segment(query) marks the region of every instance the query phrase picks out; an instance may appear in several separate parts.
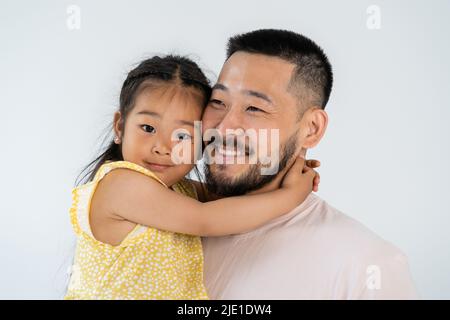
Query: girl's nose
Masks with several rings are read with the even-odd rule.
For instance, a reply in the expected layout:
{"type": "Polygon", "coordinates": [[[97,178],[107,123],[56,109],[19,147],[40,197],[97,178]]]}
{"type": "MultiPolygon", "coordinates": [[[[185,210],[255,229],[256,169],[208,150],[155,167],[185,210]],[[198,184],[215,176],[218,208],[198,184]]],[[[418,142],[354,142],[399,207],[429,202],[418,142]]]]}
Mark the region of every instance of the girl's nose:
{"type": "Polygon", "coordinates": [[[162,144],[157,144],[152,148],[152,152],[159,155],[164,156],[169,155],[170,157],[171,151],[169,148],[162,144]]]}

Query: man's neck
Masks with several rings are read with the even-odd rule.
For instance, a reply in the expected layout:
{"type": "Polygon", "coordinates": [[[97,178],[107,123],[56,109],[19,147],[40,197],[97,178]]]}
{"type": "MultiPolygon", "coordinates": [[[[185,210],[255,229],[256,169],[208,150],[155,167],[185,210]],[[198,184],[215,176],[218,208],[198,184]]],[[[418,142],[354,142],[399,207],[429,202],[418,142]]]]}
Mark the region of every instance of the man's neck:
{"type": "Polygon", "coordinates": [[[276,177],[272,181],[260,188],[247,193],[248,194],[259,194],[274,191],[280,188],[281,187],[281,183],[285,175],[288,168],[283,169],[285,170],[279,172],[276,177]]]}
{"type": "MultiPolygon", "coordinates": [[[[249,194],[258,194],[262,193],[269,192],[279,189],[281,187],[281,183],[284,177],[292,165],[297,155],[296,153],[296,156],[290,159],[288,163],[282,171],[278,172],[276,178],[266,185],[263,186],[263,187],[253,191],[246,193],[249,194]]],[[[306,154],[306,149],[302,148],[300,152],[303,156],[304,158],[306,154]]]]}

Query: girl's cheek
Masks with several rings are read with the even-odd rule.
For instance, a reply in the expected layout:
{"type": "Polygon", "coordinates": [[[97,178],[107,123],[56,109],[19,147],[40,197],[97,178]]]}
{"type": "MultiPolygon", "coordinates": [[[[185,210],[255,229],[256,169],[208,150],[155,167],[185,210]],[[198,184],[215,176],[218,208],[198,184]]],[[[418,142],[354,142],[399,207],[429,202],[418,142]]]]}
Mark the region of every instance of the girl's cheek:
{"type": "Polygon", "coordinates": [[[181,179],[189,173],[194,167],[194,165],[188,164],[181,164],[183,165],[179,165],[177,169],[177,174],[179,177],[179,179],[181,179]]]}
{"type": "Polygon", "coordinates": [[[190,164],[192,164],[193,165],[195,161],[196,150],[194,145],[192,142],[191,147],[191,157],[190,164]]]}
{"type": "Polygon", "coordinates": [[[179,163],[191,165],[195,164],[195,154],[196,150],[194,144],[195,143],[187,142],[183,142],[185,143],[180,143],[175,146],[172,150],[172,160],[176,160],[177,163],[179,163]]]}

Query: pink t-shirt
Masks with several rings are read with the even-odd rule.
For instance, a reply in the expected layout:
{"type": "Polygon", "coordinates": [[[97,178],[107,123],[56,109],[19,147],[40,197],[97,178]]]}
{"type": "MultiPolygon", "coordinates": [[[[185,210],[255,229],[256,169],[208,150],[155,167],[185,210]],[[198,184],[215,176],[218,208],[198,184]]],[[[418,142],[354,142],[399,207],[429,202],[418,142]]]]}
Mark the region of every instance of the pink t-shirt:
{"type": "Polygon", "coordinates": [[[311,194],[302,204],[292,211],[249,233],[227,236],[202,238],[205,262],[204,269],[206,288],[211,299],[419,299],[411,277],[406,256],[397,248],[378,236],[358,222],[342,213],[329,205],[315,194],[311,194]]]}

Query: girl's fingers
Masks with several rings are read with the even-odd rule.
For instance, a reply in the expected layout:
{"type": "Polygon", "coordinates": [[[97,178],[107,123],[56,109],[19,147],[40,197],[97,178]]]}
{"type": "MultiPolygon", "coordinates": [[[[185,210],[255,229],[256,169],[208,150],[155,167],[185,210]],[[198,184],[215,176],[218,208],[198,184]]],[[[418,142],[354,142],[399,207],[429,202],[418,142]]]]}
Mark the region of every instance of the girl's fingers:
{"type": "Polygon", "coordinates": [[[320,182],[320,174],[318,173],[317,172],[315,178],[314,176],[313,185],[313,191],[316,192],[318,191],[318,189],[320,182]]]}
{"type": "Polygon", "coordinates": [[[291,168],[291,169],[298,170],[296,169],[300,170],[300,169],[305,167],[305,158],[300,156],[298,157],[297,157],[291,168]]]}
{"type": "Polygon", "coordinates": [[[317,174],[317,173],[314,169],[308,168],[302,172],[314,180],[317,174]]]}
{"type": "Polygon", "coordinates": [[[320,166],[321,164],[319,160],[316,160],[312,159],[310,160],[306,160],[305,162],[306,166],[310,167],[311,168],[316,168],[320,166]]]}
{"type": "Polygon", "coordinates": [[[311,159],[305,161],[305,166],[303,169],[303,173],[306,173],[311,170],[313,171],[315,175],[313,179],[313,191],[316,192],[318,191],[320,182],[320,174],[316,171],[313,169],[319,167],[321,164],[319,160],[311,159]]]}
{"type": "Polygon", "coordinates": [[[302,172],[303,173],[305,173],[309,171],[310,170],[314,170],[307,166],[304,166],[302,172]]]}

